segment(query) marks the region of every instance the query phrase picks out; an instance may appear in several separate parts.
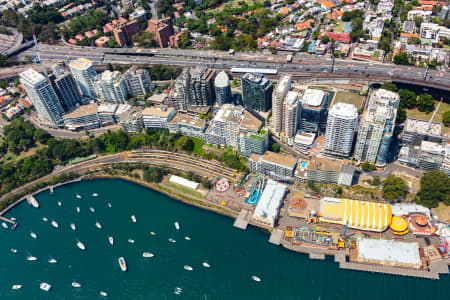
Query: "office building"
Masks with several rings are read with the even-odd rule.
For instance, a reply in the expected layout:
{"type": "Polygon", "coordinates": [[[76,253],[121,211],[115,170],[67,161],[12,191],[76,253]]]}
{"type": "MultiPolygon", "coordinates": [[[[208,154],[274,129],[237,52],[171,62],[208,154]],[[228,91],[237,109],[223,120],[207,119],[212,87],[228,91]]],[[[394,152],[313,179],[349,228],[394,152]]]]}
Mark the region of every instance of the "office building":
{"type": "Polygon", "coordinates": [[[312,132],[316,133],[325,131],[329,101],[328,93],[324,91],[316,89],[306,89],[301,99],[302,110],[301,115],[300,122],[299,126],[302,131],[307,132],[312,132]]]}
{"type": "Polygon", "coordinates": [[[221,106],[228,103],[231,103],[232,99],[231,87],[230,82],[228,76],[225,71],[221,71],[216,77],[214,81],[216,100],[217,105],[221,106]]]}
{"type": "Polygon", "coordinates": [[[144,126],[146,128],[150,128],[169,129],[169,123],[172,119],[177,111],[172,107],[166,108],[168,107],[149,107],[144,109],[142,113],[144,126]]]}
{"type": "Polygon", "coordinates": [[[398,104],[399,104],[399,97],[397,93],[392,92],[382,89],[380,89],[371,93],[366,109],[362,115],[358,131],[358,135],[355,147],[355,151],[354,155],[355,159],[361,162],[365,161],[379,165],[385,165],[388,152],[393,135],[398,104]]]}
{"type": "Polygon", "coordinates": [[[156,40],[159,45],[160,48],[165,48],[171,45],[171,40],[173,44],[174,29],[170,17],[168,17],[161,20],[158,20],[152,19],[148,21],[148,27],[146,31],[154,33],[155,40],[156,40]]]}
{"type": "Polygon", "coordinates": [[[345,158],[350,156],[355,132],[357,128],[358,120],[358,113],[356,108],[354,105],[345,103],[337,103],[332,106],[329,112],[327,120],[327,125],[325,139],[325,152],[329,155],[345,158]]]}
{"type": "Polygon", "coordinates": [[[128,94],[135,96],[138,95],[144,95],[153,91],[153,87],[149,73],[143,69],[137,68],[137,66],[133,66],[127,70],[123,75],[128,92],[128,94]]]}
{"type": "Polygon", "coordinates": [[[251,154],[249,158],[249,167],[250,171],[268,176],[274,179],[283,180],[292,180],[294,175],[294,171],[297,164],[297,159],[293,156],[277,153],[269,151],[267,151],[263,154],[265,155],[251,154]]]}
{"type": "Polygon", "coordinates": [[[82,95],[89,98],[93,98],[96,96],[94,84],[97,78],[97,73],[92,62],[92,61],[84,58],[80,58],[71,62],[69,65],[70,70],[78,84],[80,88],[82,95]]]}
{"type": "Polygon", "coordinates": [[[82,99],[76,82],[72,74],[61,69],[56,65],[52,67],[54,71],[49,77],[50,82],[58,97],[63,108],[65,112],[71,111],[81,104],[82,99]]]}
{"type": "Polygon", "coordinates": [[[49,81],[41,74],[32,69],[28,69],[20,73],[20,81],[36,109],[40,117],[55,124],[60,124],[63,122],[62,115],[64,114],[64,110],[59,100],[57,95],[49,81]]]}
{"type": "Polygon", "coordinates": [[[298,94],[290,90],[285,97],[284,120],[284,134],[286,141],[289,145],[294,145],[294,138],[297,132],[299,116],[301,115],[301,106],[298,99],[298,94]]]}
{"type": "Polygon", "coordinates": [[[113,32],[115,39],[119,46],[123,47],[124,46],[131,45],[132,43],[132,39],[134,35],[140,34],[139,22],[137,20],[133,20],[124,24],[121,24],[117,26],[113,29],[113,32]]]}
{"type": "Polygon", "coordinates": [[[266,112],[271,108],[272,103],[272,99],[273,85],[271,81],[266,78],[263,74],[253,73],[246,73],[242,78],[243,104],[246,109],[259,111],[266,112]]]}
{"type": "Polygon", "coordinates": [[[106,69],[101,75],[99,80],[95,82],[96,93],[98,97],[101,101],[104,101],[118,104],[125,103],[125,98],[127,95],[127,88],[125,82],[122,77],[119,71],[112,72],[106,69]]]}
{"type": "Polygon", "coordinates": [[[275,89],[272,102],[272,127],[276,135],[279,136],[283,130],[284,110],[284,100],[286,96],[288,91],[290,91],[291,87],[291,82],[292,80],[290,75],[284,75],[278,83],[275,89]]]}

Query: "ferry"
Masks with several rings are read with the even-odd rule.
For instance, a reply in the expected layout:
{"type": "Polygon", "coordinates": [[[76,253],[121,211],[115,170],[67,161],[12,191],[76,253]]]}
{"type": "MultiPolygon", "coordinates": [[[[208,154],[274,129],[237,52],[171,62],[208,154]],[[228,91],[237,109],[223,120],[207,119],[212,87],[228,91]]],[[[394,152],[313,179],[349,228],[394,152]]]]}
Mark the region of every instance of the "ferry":
{"type": "Polygon", "coordinates": [[[100,291],[100,295],[104,297],[106,297],[108,294],[106,292],[102,291],[100,291]]]}
{"type": "Polygon", "coordinates": [[[5,227],[3,228],[8,229],[8,225],[4,222],[2,222],[2,227],[5,227]]]}
{"type": "Polygon", "coordinates": [[[31,256],[31,255],[27,257],[27,260],[30,261],[36,261],[37,259],[37,257],[31,256]]]}
{"type": "Polygon", "coordinates": [[[112,236],[109,236],[108,239],[110,244],[113,245],[114,245],[114,240],[112,236]]]}
{"type": "Polygon", "coordinates": [[[147,252],[143,252],[142,256],[145,258],[149,258],[154,257],[154,254],[147,252]]]}
{"type": "Polygon", "coordinates": [[[83,197],[81,195],[77,194],[76,197],[77,199],[81,199],[83,197]]]}
{"type": "Polygon", "coordinates": [[[51,258],[47,261],[52,264],[56,264],[57,262],[57,260],[53,258],[51,258]]]}
{"type": "Polygon", "coordinates": [[[124,257],[121,257],[118,259],[120,267],[123,272],[126,272],[127,270],[126,262],[125,261],[124,257]]]}
{"type": "Polygon", "coordinates": [[[73,222],[70,226],[73,231],[77,230],[76,229],[76,226],[73,222]]]}
{"type": "Polygon", "coordinates": [[[136,242],[132,239],[128,239],[128,241],[129,243],[133,244],[136,242]]]}
{"type": "Polygon", "coordinates": [[[11,252],[13,253],[17,253],[19,251],[17,249],[13,248],[11,248],[11,252]]]}
{"type": "Polygon", "coordinates": [[[41,219],[45,222],[47,222],[49,220],[45,217],[44,217],[41,219]]]}
{"type": "Polygon", "coordinates": [[[180,226],[178,222],[175,222],[174,224],[176,229],[179,230],[180,230],[180,226]]]}
{"type": "Polygon", "coordinates": [[[81,284],[77,282],[72,282],[72,287],[80,288],[81,286],[81,284]]]}
{"type": "Polygon", "coordinates": [[[92,207],[89,208],[92,213],[96,212],[94,211],[96,210],[92,207]]]}
{"type": "Polygon", "coordinates": [[[169,238],[168,241],[172,243],[176,243],[176,240],[175,240],[171,238],[169,238]]]}
{"type": "Polygon", "coordinates": [[[36,208],[39,208],[39,204],[37,200],[32,196],[31,195],[29,199],[28,197],[28,203],[32,206],[36,208]]]}
{"type": "Polygon", "coordinates": [[[12,288],[13,290],[17,290],[22,288],[22,285],[13,285],[12,288]]]}
{"type": "Polygon", "coordinates": [[[92,195],[93,197],[97,197],[99,195],[97,193],[93,193],[92,195]]]}
{"type": "Polygon", "coordinates": [[[184,268],[185,270],[192,271],[193,269],[191,266],[187,265],[185,265],[184,268]]]}
{"type": "Polygon", "coordinates": [[[80,207],[77,206],[76,211],[77,209],[77,213],[80,213],[80,207]]]}
{"type": "Polygon", "coordinates": [[[77,245],[81,250],[85,250],[86,249],[84,245],[80,240],[79,242],[78,240],[77,245]]]}
{"type": "Polygon", "coordinates": [[[53,220],[52,221],[51,223],[53,227],[58,228],[59,226],[57,222],[53,220]]]}
{"type": "Polygon", "coordinates": [[[62,204],[59,200],[58,202],[58,206],[60,206],[61,208],[62,204]]]}
{"type": "Polygon", "coordinates": [[[211,267],[207,262],[208,261],[203,262],[202,265],[206,268],[210,268],[211,267]]]}
{"type": "Polygon", "coordinates": [[[110,209],[112,207],[111,203],[109,203],[107,204],[110,209]]]}
{"type": "Polygon", "coordinates": [[[100,223],[99,222],[95,222],[97,223],[95,224],[97,228],[102,229],[102,227],[100,223]]]}
{"type": "Polygon", "coordinates": [[[135,222],[137,221],[135,215],[131,215],[131,219],[133,223],[137,223],[135,222]]]}
{"type": "Polygon", "coordinates": [[[37,239],[37,234],[33,232],[31,232],[30,235],[33,239],[37,239]]]}
{"type": "Polygon", "coordinates": [[[40,284],[40,289],[41,289],[48,292],[51,288],[51,285],[47,283],[44,282],[40,284]]]}
{"type": "Polygon", "coordinates": [[[191,241],[190,240],[192,239],[190,237],[186,236],[185,235],[185,240],[191,241]]]}
{"type": "Polygon", "coordinates": [[[261,282],[261,279],[257,276],[254,275],[250,278],[253,278],[251,279],[257,282],[261,282]]]}

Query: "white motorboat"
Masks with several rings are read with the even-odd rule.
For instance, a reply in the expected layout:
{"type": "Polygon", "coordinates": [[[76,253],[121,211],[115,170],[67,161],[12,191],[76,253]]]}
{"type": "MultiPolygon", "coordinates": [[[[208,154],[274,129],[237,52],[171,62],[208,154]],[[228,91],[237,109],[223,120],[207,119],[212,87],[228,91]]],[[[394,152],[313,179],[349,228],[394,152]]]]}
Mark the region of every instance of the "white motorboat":
{"type": "Polygon", "coordinates": [[[18,284],[17,285],[13,285],[12,288],[13,290],[17,290],[22,288],[22,285],[18,284]]]}
{"type": "Polygon", "coordinates": [[[178,222],[175,222],[174,224],[176,229],[179,230],[180,230],[180,226],[178,222]]]}
{"type": "Polygon", "coordinates": [[[11,248],[11,252],[13,253],[17,253],[19,251],[17,249],[13,248],[11,248]]]}
{"type": "Polygon", "coordinates": [[[127,270],[126,262],[125,261],[124,257],[120,257],[118,260],[120,267],[123,272],[126,272],[127,270]]]}
{"type": "Polygon", "coordinates": [[[156,235],[156,233],[154,232],[150,232],[151,235],[156,235]]]}
{"type": "Polygon", "coordinates": [[[137,221],[135,215],[131,215],[131,219],[133,223],[136,223],[137,221]]]}
{"type": "Polygon", "coordinates": [[[37,234],[33,232],[31,232],[30,235],[33,239],[37,239],[37,234]]]}
{"type": "Polygon", "coordinates": [[[30,255],[30,256],[27,257],[27,260],[30,261],[35,261],[39,258],[30,255]]]}
{"type": "Polygon", "coordinates": [[[44,217],[41,219],[45,222],[47,222],[49,220],[45,217],[44,217]]]}
{"type": "Polygon", "coordinates": [[[76,197],[77,199],[81,199],[83,197],[81,195],[77,194],[76,197]]]}
{"type": "Polygon", "coordinates": [[[76,225],[73,223],[72,222],[70,226],[73,231],[77,230],[76,229],[76,225]]]}
{"type": "Polygon", "coordinates": [[[176,287],[174,292],[176,295],[180,295],[182,292],[182,288],[176,287]]]}
{"type": "Polygon", "coordinates": [[[79,212],[80,214],[80,207],[77,206],[76,210],[78,214],[79,212]]]}
{"type": "Polygon", "coordinates": [[[47,283],[44,282],[40,284],[40,289],[41,289],[48,292],[51,288],[51,285],[47,283]]]}
{"type": "Polygon", "coordinates": [[[206,261],[202,263],[203,267],[208,268],[212,267],[206,262],[208,261],[206,261]]]}
{"type": "Polygon", "coordinates": [[[109,236],[108,239],[110,244],[113,245],[114,245],[114,240],[112,236],[109,236]]]}
{"type": "Polygon", "coordinates": [[[261,282],[261,279],[257,276],[254,275],[250,278],[253,278],[251,279],[257,282],[261,282]]]}
{"type": "Polygon", "coordinates": [[[47,261],[52,264],[56,264],[57,262],[57,260],[53,258],[51,258],[47,261]]]}
{"type": "Polygon", "coordinates": [[[27,199],[29,200],[27,200],[30,205],[36,208],[39,208],[39,204],[37,200],[32,196],[29,196],[31,197],[27,199]]]}
{"type": "Polygon", "coordinates": [[[81,284],[77,282],[72,282],[72,287],[79,288],[81,287],[81,284]]]}
{"type": "Polygon", "coordinates": [[[184,268],[185,270],[192,271],[193,269],[191,266],[187,265],[185,265],[184,268]]]}
{"type": "Polygon", "coordinates": [[[171,238],[169,238],[168,241],[172,243],[176,243],[176,240],[175,240],[171,238]]]}
{"type": "Polygon", "coordinates": [[[11,217],[10,220],[15,221],[16,221],[16,218],[15,217],[11,217]]]}
{"type": "Polygon", "coordinates": [[[92,213],[96,212],[94,211],[96,210],[92,207],[89,208],[92,213]]]}
{"type": "Polygon", "coordinates": [[[191,241],[190,240],[192,239],[190,237],[186,236],[185,235],[185,240],[191,241]]]}
{"type": "Polygon", "coordinates": [[[93,193],[92,195],[93,197],[97,197],[99,195],[97,193],[93,193]]]}
{"type": "Polygon", "coordinates": [[[84,244],[80,241],[79,242],[78,240],[77,245],[81,250],[85,250],[86,249],[84,244]]]}
{"type": "Polygon", "coordinates": [[[95,224],[97,228],[102,229],[102,227],[100,223],[98,222],[95,223],[95,224]]]}
{"type": "Polygon", "coordinates": [[[154,257],[154,254],[149,252],[143,252],[142,256],[145,258],[149,258],[154,257]]]}
{"type": "Polygon", "coordinates": [[[133,244],[136,242],[132,239],[128,239],[128,241],[129,243],[133,244]]]}
{"type": "Polygon", "coordinates": [[[59,226],[57,222],[53,220],[52,221],[51,223],[53,227],[58,228],[59,226]]]}
{"type": "Polygon", "coordinates": [[[100,295],[104,297],[107,297],[108,294],[106,292],[102,291],[100,291],[100,295]]]}
{"type": "Polygon", "coordinates": [[[58,206],[60,206],[61,208],[62,204],[59,200],[58,202],[58,206]]]}
{"type": "Polygon", "coordinates": [[[107,204],[110,209],[112,207],[111,203],[107,202],[109,203],[107,204]]]}
{"type": "Polygon", "coordinates": [[[4,222],[2,222],[2,227],[5,227],[3,228],[8,229],[8,225],[4,222]]]}

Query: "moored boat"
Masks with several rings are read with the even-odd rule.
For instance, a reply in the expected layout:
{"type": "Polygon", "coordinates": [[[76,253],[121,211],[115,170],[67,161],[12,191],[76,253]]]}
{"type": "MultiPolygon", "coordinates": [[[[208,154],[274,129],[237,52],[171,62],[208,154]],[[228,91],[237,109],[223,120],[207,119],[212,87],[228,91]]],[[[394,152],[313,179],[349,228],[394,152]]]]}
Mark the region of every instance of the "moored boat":
{"type": "Polygon", "coordinates": [[[102,227],[100,223],[99,222],[95,222],[97,223],[95,224],[97,228],[102,229],[102,227]]]}
{"type": "Polygon", "coordinates": [[[250,278],[253,278],[251,279],[257,282],[261,282],[261,278],[260,278],[257,276],[254,275],[250,278]]]}
{"type": "Polygon", "coordinates": [[[37,239],[37,234],[33,232],[31,232],[30,235],[33,239],[37,239]]]}
{"type": "Polygon", "coordinates": [[[176,229],[179,230],[180,230],[180,226],[178,222],[175,222],[174,224],[176,229]]]}
{"type": "Polygon", "coordinates": [[[57,222],[53,220],[52,221],[51,223],[53,227],[58,228],[59,226],[57,222]]]}
{"type": "Polygon", "coordinates": [[[176,240],[175,240],[171,238],[169,238],[168,241],[172,243],[176,243],[176,240]]]}
{"type": "Polygon", "coordinates": [[[142,256],[145,258],[149,258],[154,257],[154,254],[149,252],[143,252],[142,256]]]}
{"type": "Polygon", "coordinates": [[[77,206],[76,210],[78,214],[79,212],[80,214],[80,207],[77,206]]]}
{"type": "Polygon", "coordinates": [[[107,204],[110,209],[112,207],[111,203],[109,203],[107,204]]]}
{"type": "Polygon", "coordinates": [[[77,244],[78,248],[82,249],[80,250],[85,250],[86,248],[84,244],[80,241],[78,241],[77,244]]]}
{"type": "Polygon", "coordinates": [[[37,200],[33,197],[35,196],[30,196],[27,201],[28,201],[28,203],[32,206],[36,208],[39,208],[39,204],[37,200]]]}
{"type": "Polygon", "coordinates": [[[192,271],[193,269],[191,266],[187,265],[185,265],[184,268],[185,270],[192,271]]]}
{"type": "Polygon", "coordinates": [[[49,220],[45,217],[44,217],[41,219],[45,222],[47,222],[49,220]]]}
{"type": "Polygon", "coordinates": [[[120,257],[118,260],[120,267],[123,272],[127,271],[127,268],[126,263],[124,257],[120,257]]]}
{"type": "Polygon", "coordinates": [[[203,267],[208,268],[212,267],[207,263],[209,262],[206,261],[202,263],[203,267]]]}
{"type": "Polygon", "coordinates": [[[8,229],[8,225],[4,222],[2,222],[2,227],[5,227],[3,228],[8,229]]]}
{"type": "Polygon", "coordinates": [[[94,211],[96,210],[92,207],[89,208],[92,213],[96,212],[94,211]]]}
{"type": "Polygon", "coordinates": [[[99,195],[97,193],[93,193],[92,195],[93,197],[97,197],[99,195]]]}
{"type": "Polygon", "coordinates": [[[58,202],[58,206],[60,206],[61,208],[62,204],[59,200],[58,202]]]}
{"type": "Polygon", "coordinates": [[[104,297],[106,297],[108,294],[106,292],[102,291],[100,291],[100,295],[104,297]]]}
{"type": "Polygon", "coordinates": [[[83,197],[81,195],[77,194],[76,197],[77,199],[81,199],[83,197]]]}
{"type": "Polygon", "coordinates": [[[12,287],[13,290],[17,290],[22,288],[22,285],[18,284],[14,285],[12,287]]]}
{"type": "Polygon", "coordinates": [[[76,225],[73,223],[72,222],[70,226],[73,231],[77,230],[76,229],[76,225]]]}
{"type": "Polygon", "coordinates": [[[57,260],[53,258],[51,258],[47,261],[52,264],[56,264],[57,262],[57,260]]]}
{"type": "Polygon", "coordinates": [[[51,289],[51,285],[47,283],[43,282],[40,284],[40,289],[41,289],[45,291],[49,291],[51,289]]]}
{"type": "Polygon", "coordinates": [[[135,215],[131,215],[131,219],[133,223],[136,223],[137,221],[135,215]]]}
{"type": "Polygon", "coordinates": [[[112,236],[109,236],[108,239],[110,244],[113,245],[114,245],[114,240],[112,236]]]}
{"type": "Polygon", "coordinates": [[[190,240],[192,239],[190,237],[186,236],[185,235],[185,240],[191,241],[190,240]]]}
{"type": "Polygon", "coordinates": [[[17,253],[19,251],[17,249],[13,248],[11,248],[11,252],[13,253],[17,253]]]}
{"type": "Polygon", "coordinates": [[[30,261],[35,261],[39,258],[30,255],[30,256],[27,257],[27,260],[30,261]]]}
{"type": "Polygon", "coordinates": [[[128,239],[128,241],[129,243],[133,244],[136,242],[132,239],[128,239]]]}
{"type": "Polygon", "coordinates": [[[81,284],[77,282],[72,282],[72,287],[80,288],[81,286],[81,284]]]}

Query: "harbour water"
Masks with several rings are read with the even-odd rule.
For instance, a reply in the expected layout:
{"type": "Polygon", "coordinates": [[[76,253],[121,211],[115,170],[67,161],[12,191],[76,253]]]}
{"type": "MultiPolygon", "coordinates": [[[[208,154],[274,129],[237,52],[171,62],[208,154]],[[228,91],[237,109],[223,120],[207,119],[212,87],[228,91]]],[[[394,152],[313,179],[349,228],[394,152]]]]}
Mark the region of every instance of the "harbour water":
{"type": "Polygon", "coordinates": [[[101,179],[72,184],[55,189],[55,195],[45,192],[36,196],[41,208],[36,209],[23,202],[5,215],[10,218],[15,216],[20,224],[15,231],[0,228],[0,250],[2,261],[0,265],[0,299],[240,299],[385,299],[445,299],[449,295],[450,276],[444,275],[437,281],[342,270],[330,259],[323,261],[312,261],[305,255],[294,253],[268,243],[268,235],[250,227],[245,232],[232,227],[232,219],[190,206],[148,189],[126,181],[101,179]],[[117,262],[122,255],[126,260],[128,271],[122,272],[117,262]],[[41,281],[53,285],[48,293],[38,289],[41,281]],[[85,244],[86,250],[82,251],[76,245],[78,240],[85,244]],[[153,253],[154,257],[142,258],[143,251],[153,253]],[[15,283],[24,286],[19,290],[10,290],[15,283]],[[28,255],[36,256],[38,261],[26,261],[28,255]],[[109,245],[108,235],[114,236],[114,246],[109,245]],[[252,275],[260,276],[261,282],[252,281],[252,275]],[[71,287],[74,281],[82,284],[81,288],[71,287]],[[175,230],[174,221],[180,222],[180,230],[175,230]],[[57,229],[51,225],[52,219],[60,225],[57,229]],[[29,232],[35,232],[39,238],[32,239],[29,232]],[[59,262],[54,264],[47,263],[51,257],[59,262]],[[177,286],[183,290],[179,295],[174,293],[177,286]],[[137,223],[131,222],[131,215],[136,215],[137,223]],[[100,290],[108,294],[107,298],[100,296],[100,290]],[[76,224],[76,231],[71,230],[70,223],[76,224]],[[192,271],[185,270],[184,265],[192,266],[192,271]],[[11,253],[10,248],[16,248],[19,253],[11,253]],[[102,230],[96,227],[97,220],[102,226],[102,230]],[[210,268],[201,265],[206,260],[210,268]],[[129,244],[128,239],[136,240],[134,244],[129,244]],[[80,214],[75,210],[78,205],[81,209],[80,214]],[[175,239],[175,243],[168,242],[169,238],[175,239]],[[48,218],[48,222],[43,222],[42,217],[48,218]],[[90,211],[90,207],[96,208],[94,213],[90,211]],[[83,199],[76,199],[78,193],[83,199]]]}

